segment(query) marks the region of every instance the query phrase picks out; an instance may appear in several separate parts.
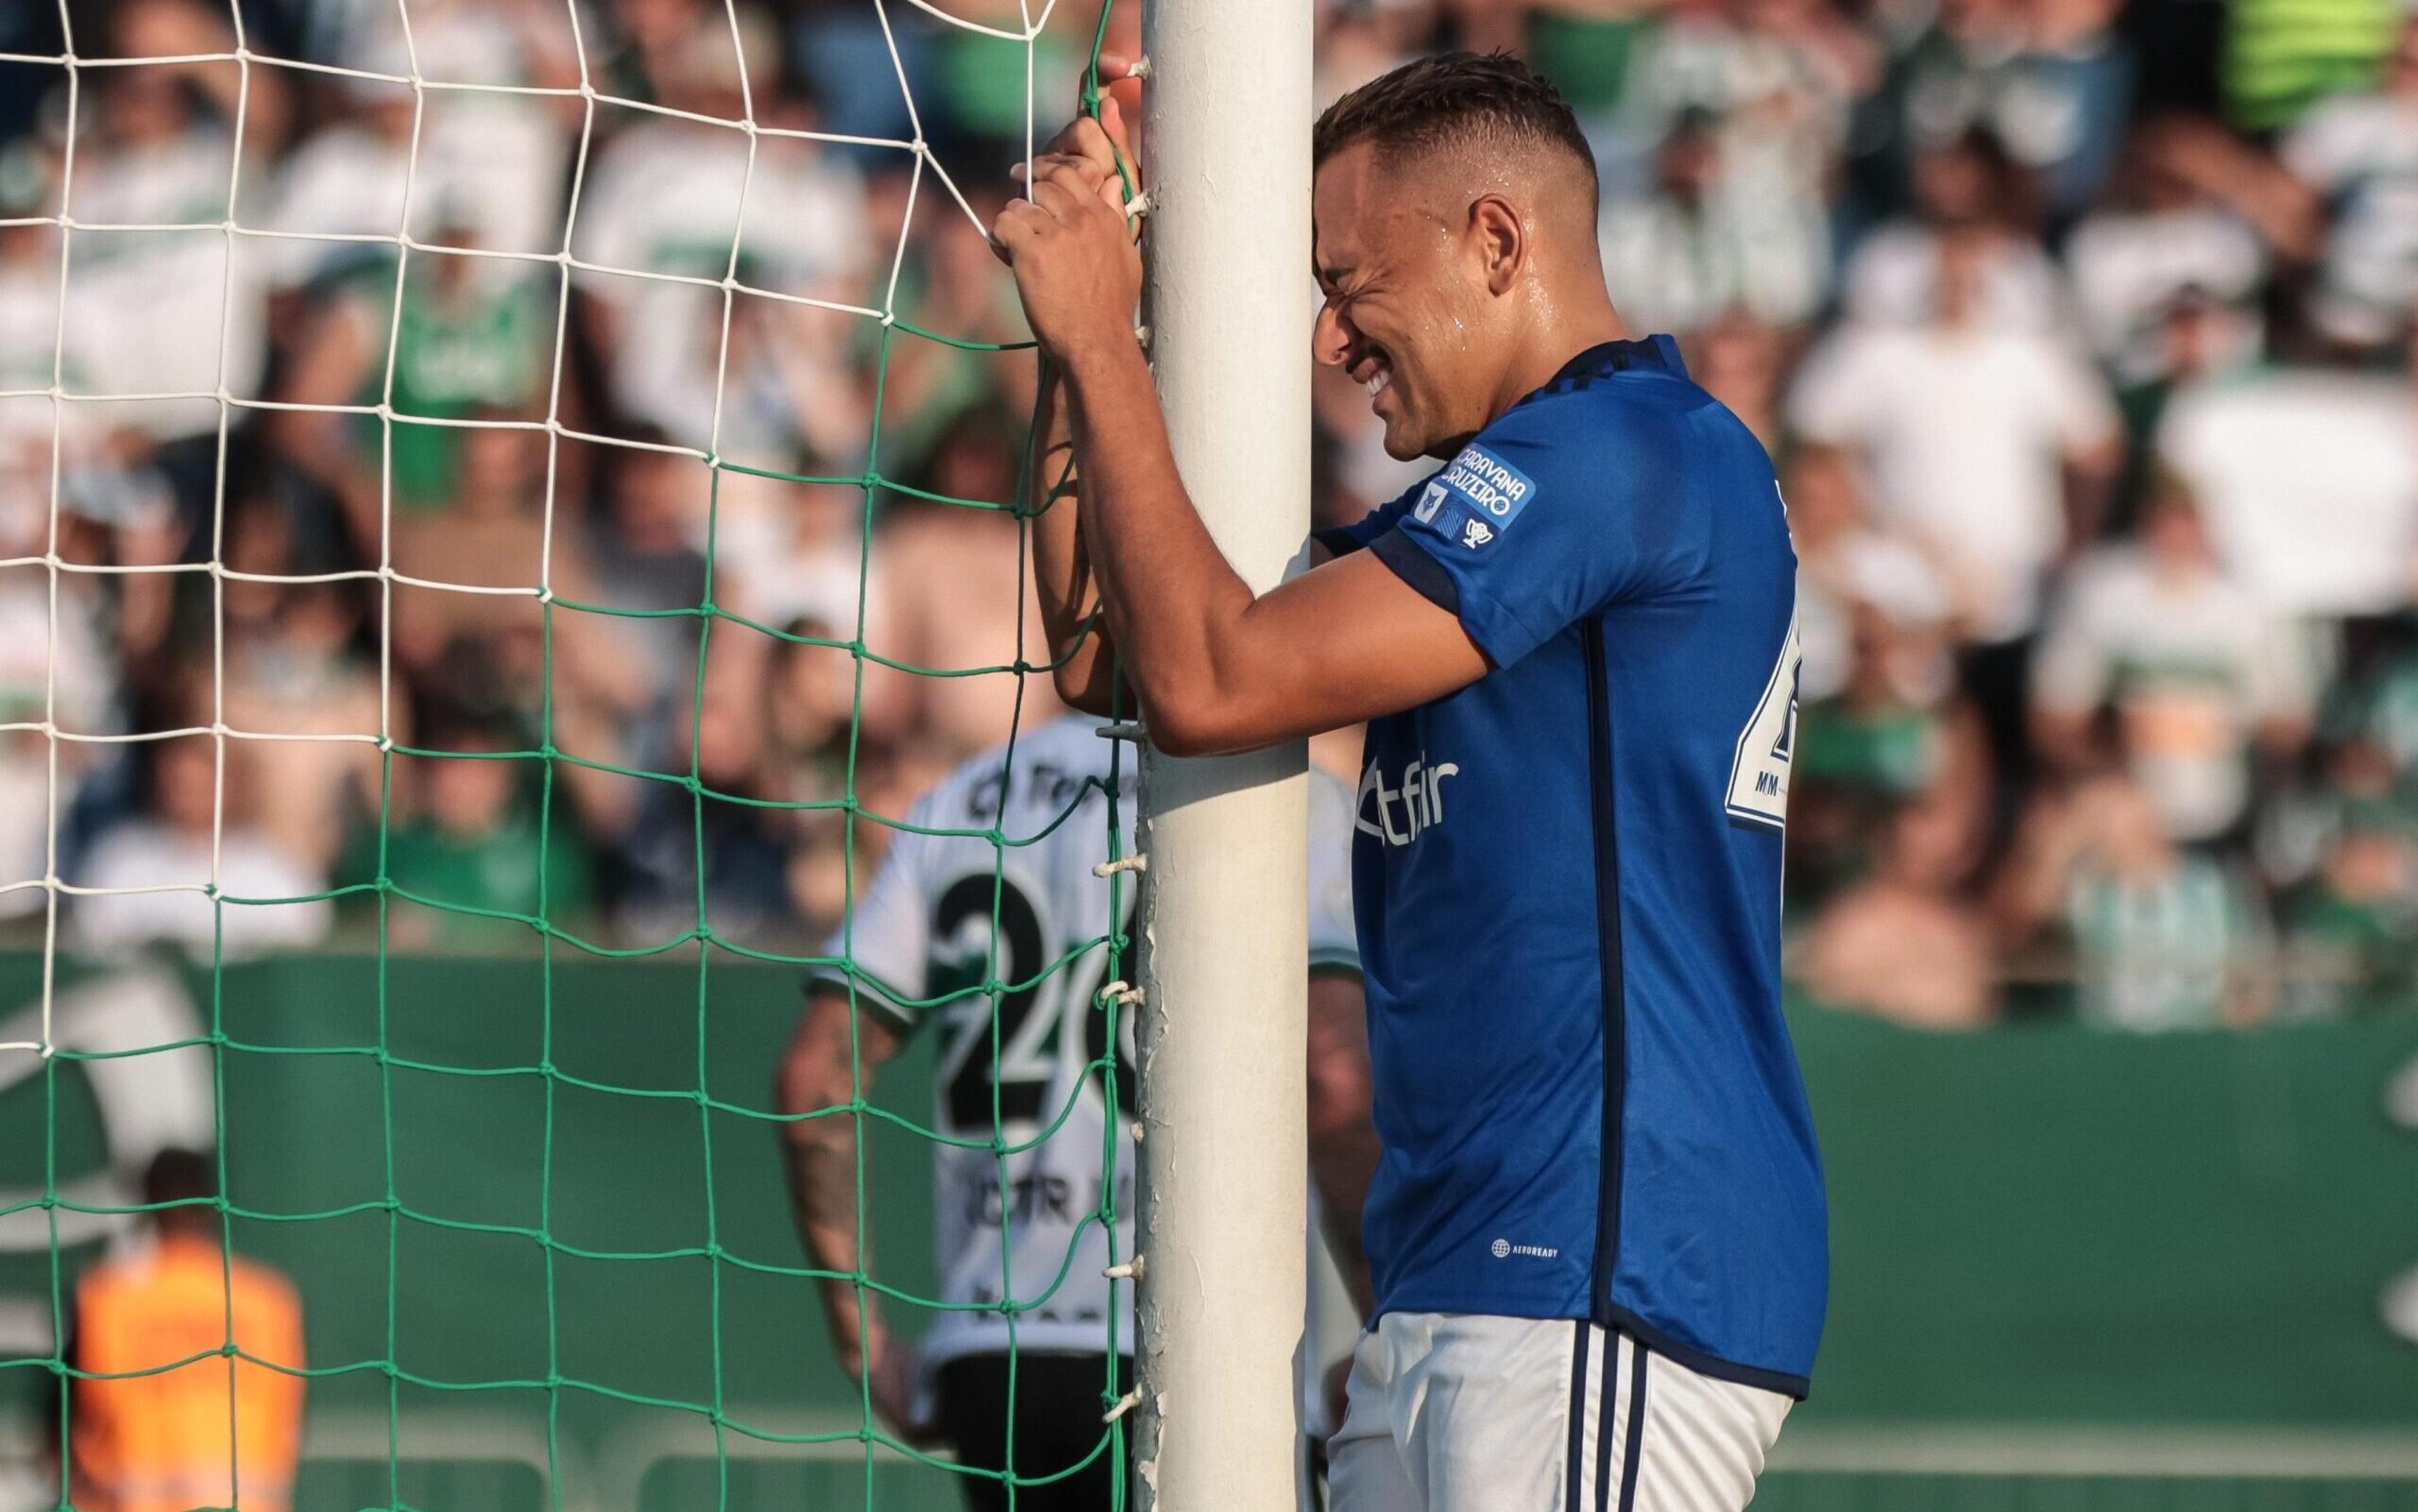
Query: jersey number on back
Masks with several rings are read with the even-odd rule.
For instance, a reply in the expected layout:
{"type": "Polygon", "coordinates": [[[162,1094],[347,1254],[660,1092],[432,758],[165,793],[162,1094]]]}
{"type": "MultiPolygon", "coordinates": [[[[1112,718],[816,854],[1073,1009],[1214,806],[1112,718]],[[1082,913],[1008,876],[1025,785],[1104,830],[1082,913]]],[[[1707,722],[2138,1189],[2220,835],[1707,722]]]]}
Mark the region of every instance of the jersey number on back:
{"type": "Polygon", "coordinates": [[[1784,830],[1797,719],[1797,696],[1801,650],[1797,624],[1793,616],[1782,649],[1753,712],[1737,741],[1726,797],[1726,810],[1732,820],[1784,830]]]}
{"type": "MultiPolygon", "coordinates": [[[[1046,1106],[1061,1052],[1061,1036],[1071,1029],[1082,1035],[1083,1055],[1094,1067],[1110,1059],[1106,1042],[1110,1014],[1093,1004],[1105,984],[1110,952],[1098,944],[1072,961],[1054,962],[1048,957],[1048,932],[1033,901],[1015,884],[987,872],[964,877],[942,891],[933,919],[930,989],[937,995],[973,986],[995,970],[1002,988],[995,1000],[977,995],[962,1000],[952,1014],[957,1024],[940,1063],[952,1134],[984,1134],[1057,1118],[1060,1109],[1046,1106]],[[996,960],[990,949],[994,916],[998,924],[996,960]]],[[[1113,1062],[1119,1107],[1129,1111],[1135,1105],[1132,1011],[1119,1014],[1120,1041],[1113,1062]]],[[[1137,889],[1125,889],[1128,912],[1137,889]]]]}

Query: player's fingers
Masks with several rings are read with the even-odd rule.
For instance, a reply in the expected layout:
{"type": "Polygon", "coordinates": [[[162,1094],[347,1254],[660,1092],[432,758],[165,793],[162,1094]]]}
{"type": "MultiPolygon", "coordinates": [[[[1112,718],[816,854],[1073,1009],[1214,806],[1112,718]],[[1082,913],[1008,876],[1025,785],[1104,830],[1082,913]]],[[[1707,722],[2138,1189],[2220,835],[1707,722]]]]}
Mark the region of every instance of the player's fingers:
{"type": "Polygon", "coordinates": [[[1028,191],[1034,204],[1054,221],[1069,221],[1081,200],[1092,197],[1079,189],[1073,189],[1063,179],[1049,179],[1042,176],[1028,191]]]}
{"type": "Polygon", "coordinates": [[[1103,84],[1130,77],[1133,62],[1121,53],[1104,50],[1097,57],[1098,78],[1103,84]]]}
{"type": "Polygon", "coordinates": [[[1119,159],[1116,145],[1098,121],[1087,116],[1077,118],[1051,145],[1051,152],[1079,158],[1094,164],[1099,173],[1112,175],[1118,171],[1119,159]]]}
{"type": "Polygon", "coordinates": [[[1107,140],[1095,122],[1086,115],[1079,115],[1051,138],[1044,149],[1048,154],[1098,159],[1107,171],[1113,171],[1114,163],[1110,154],[1107,140]]]}
{"type": "Polygon", "coordinates": [[[1002,261],[1013,264],[1018,252],[1031,245],[1039,229],[1035,221],[1048,219],[1046,214],[1029,201],[1017,199],[1008,202],[994,221],[991,237],[992,249],[1002,261]]]}
{"type": "Polygon", "coordinates": [[[1033,160],[1036,174],[1046,166],[1063,168],[1089,186],[1090,191],[1104,204],[1122,212],[1128,196],[1123,177],[1116,174],[1102,171],[1094,160],[1064,154],[1048,154],[1033,160]]]}
{"type": "Polygon", "coordinates": [[[1036,180],[1030,188],[1031,200],[1042,210],[1062,222],[1072,221],[1084,205],[1097,203],[1089,186],[1064,176],[1036,175],[1036,180]]]}
{"type": "Polygon", "coordinates": [[[1131,145],[1130,132],[1121,106],[1113,97],[1103,98],[1098,122],[1103,134],[1109,142],[1119,162],[1139,166],[1131,145]]]}
{"type": "MultiPolygon", "coordinates": [[[[1114,176],[1103,172],[1094,160],[1073,155],[1058,153],[1044,153],[1033,159],[1032,176],[1037,178],[1049,172],[1061,172],[1073,175],[1088,185],[1095,184],[1114,176]]],[[[1019,166],[1010,172],[1023,177],[1019,166]]]]}

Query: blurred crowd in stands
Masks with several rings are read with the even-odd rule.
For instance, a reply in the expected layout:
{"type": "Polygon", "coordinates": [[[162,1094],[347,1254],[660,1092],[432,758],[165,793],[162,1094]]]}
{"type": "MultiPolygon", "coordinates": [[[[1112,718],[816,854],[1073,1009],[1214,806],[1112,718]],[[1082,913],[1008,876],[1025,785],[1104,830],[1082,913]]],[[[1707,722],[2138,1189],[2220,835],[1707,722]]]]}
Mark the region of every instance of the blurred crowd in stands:
{"type": "MultiPolygon", "coordinates": [[[[69,3],[79,67],[0,65],[0,888],[61,876],[63,940],[90,952],[161,939],[241,954],[383,928],[405,949],[525,946],[532,915],[589,944],[643,949],[697,927],[754,950],[809,950],[878,858],[886,831],[835,804],[893,816],[954,762],[1054,711],[1047,678],[997,670],[1033,654],[1014,513],[1018,477],[1035,372],[1012,294],[981,235],[1025,145],[1027,49],[903,4],[661,0],[241,0],[245,67],[225,0],[69,3]],[[107,891],[215,876],[227,895],[318,901],[215,911],[200,893],[107,891]]],[[[1319,6],[1321,100],[1441,46],[1519,49],[1566,91],[1599,156],[1607,275],[1632,329],[1676,333],[1694,371],[1772,450],[1803,565],[1788,913],[1794,972],[1818,997],[1941,1028],[2059,1006],[2135,1030],[2358,1011],[2418,990],[2418,48],[2397,8],[2374,0],[1327,0],[1319,6]]],[[[1363,392],[1322,372],[1315,416],[1319,523],[1356,518],[1421,474],[1385,456],[1363,392]]],[[[1072,100],[1095,13],[1064,4],[1031,57],[1043,131],[1072,100]]],[[[54,8],[0,14],[0,52],[63,52],[54,8]]],[[[1018,0],[934,0],[963,20],[1015,32],[1018,0]]],[[[0,891],[0,916],[39,929],[39,885],[0,891]]],[[[1110,45],[1137,50],[1134,7],[1118,6],[1110,45]]],[[[1349,735],[1317,751],[1351,781],[1349,735]]]]}

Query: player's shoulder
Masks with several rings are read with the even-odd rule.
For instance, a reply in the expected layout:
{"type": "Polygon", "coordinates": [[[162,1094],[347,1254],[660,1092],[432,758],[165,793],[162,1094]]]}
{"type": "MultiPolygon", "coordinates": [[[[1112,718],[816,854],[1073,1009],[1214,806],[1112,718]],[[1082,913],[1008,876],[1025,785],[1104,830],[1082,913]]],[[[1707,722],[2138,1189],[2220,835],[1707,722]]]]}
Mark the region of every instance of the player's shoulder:
{"type": "Polygon", "coordinates": [[[1727,481],[1733,467],[1763,483],[1769,475],[1769,460],[1756,437],[1725,405],[1691,379],[1672,338],[1657,336],[1591,347],[1480,431],[1438,478],[1466,492],[1472,484],[1523,496],[1541,492],[1602,501],[1652,501],[1660,510],[1704,491],[1687,485],[1705,481],[1709,464],[1727,464],[1719,476],[1727,481]]]}
{"type": "Polygon", "coordinates": [[[1659,454],[1703,447],[1710,420],[1714,438],[1726,440],[1728,410],[1691,377],[1675,342],[1665,335],[1603,344],[1575,357],[1547,383],[1531,391],[1477,434],[1474,446],[1516,450],[1551,470],[1598,475],[1615,458],[1625,468],[1659,454]]]}

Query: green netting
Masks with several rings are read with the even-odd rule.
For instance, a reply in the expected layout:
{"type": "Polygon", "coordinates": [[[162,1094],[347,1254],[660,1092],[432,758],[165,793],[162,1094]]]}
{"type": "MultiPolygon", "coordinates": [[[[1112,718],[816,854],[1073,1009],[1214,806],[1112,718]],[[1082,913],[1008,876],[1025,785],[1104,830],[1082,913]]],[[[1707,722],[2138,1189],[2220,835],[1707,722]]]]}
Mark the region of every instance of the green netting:
{"type": "MultiPolygon", "coordinates": [[[[322,1400],[372,1402],[382,1434],[314,1435],[295,1492],[298,1506],[587,1507],[878,1505],[895,1511],[956,1503],[955,1480],[986,1474],[1018,1492],[1071,1474],[1106,1456],[1116,1468],[1122,1506],[1127,1425],[1112,1413],[1123,1386],[1113,1307],[1096,1445],[1081,1465],[972,1470],[898,1439],[877,1419],[869,1383],[853,1388],[852,1421],[826,1428],[759,1419],[728,1388],[745,1373],[762,1392],[756,1342],[742,1336],[785,1305],[797,1317],[812,1316],[819,1281],[844,1279],[858,1298],[860,1321],[877,1298],[897,1324],[950,1306],[922,1288],[859,1266],[845,1273],[794,1262],[795,1250],[768,1259],[754,1242],[783,1200],[779,1184],[759,1180],[783,1116],[730,1085],[732,1060],[761,1059],[768,991],[748,962],[778,970],[794,1012],[803,969],[834,968],[852,984],[860,977],[849,935],[837,956],[768,949],[717,932],[709,913],[708,804],[822,810],[838,816],[851,902],[865,880],[857,874],[858,826],[914,828],[859,797],[860,739],[869,667],[935,678],[1018,679],[1017,725],[1022,725],[1024,680],[1052,670],[1020,643],[981,666],[920,666],[886,654],[867,638],[868,564],[879,509],[886,494],[1018,519],[1019,545],[1036,500],[956,497],[911,486],[883,470],[884,392],[900,343],[928,343],[973,353],[1031,352],[921,324],[900,306],[903,239],[880,307],[848,310],[876,325],[874,362],[878,375],[865,462],[860,473],[792,473],[683,451],[711,475],[705,589],[695,606],[639,610],[558,593],[550,581],[522,590],[534,597],[543,624],[543,695],[533,744],[521,749],[461,752],[376,735],[380,804],[373,877],[322,893],[289,898],[237,895],[210,882],[219,934],[206,970],[195,971],[203,1009],[200,1030],[143,1044],[93,1046],[54,1034],[54,1006],[88,972],[60,957],[61,901],[80,889],[54,874],[42,883],[49,893],[36,1035],[0,1046],[0,1057],[28,1057],[38,1066],[23,1076],[0,1063],[0,1095],[14,1086],[38,1092],[39,1194],[0,1203],[0,1224],[40,1223],[46,1237],[38,1258],[52,1344],[47,1352],[0,1358],[0,1382],[38,1379],[56,1389],[41,1412],[66,1446],[50,1474],[56,1502],[66,1504],[81,1486],[75,1466],[77,1383],[161,1374],[223,1358],[229,1383],[244,1361],[310,1382],[307,1423],[322,1400]],[[94,1232],[154,1210],[74,1168],[97,1142],[94,1068],[130,1058],[206,1053],[211,1103],[221,1132],[215,1212],[222,1275],[237,1268],[238,1254],[273,1253],[301,1277],[313,1362],[301,1369],[240,1350],[230,1300],[217,1343],[142,1369],[114,1373],[84,1368],[70,1352],[78,1277],[97,1251],[94,1232]],[[643,943],[591,939],[552,896],[554,867],[539,864],[534,911],[475,907],[399,883],[390,867],[397,759],[528,763],[538,783],[539,857],[566,822],[559,788],[572,771],[667,787],[685,796],[695,837],[696,914],[692,928],[643,943]],[[743,635],[845,653],[854,662],[850,738],[840,796],[795,803],[721,790],[707,779],[702,745],[709,659],[718,636],[743,635]],[[715,598],[713,539],[723,527],[723,480],[734,474],[792,484],[843,484],[858,490],[857,621],[844,634],[800,634],[746,617],[715,598]],[[692,621],[696,629],[686,769],[666,771],[603,761],[558,743],[557,632],[571,616],[692,621]],[[694,1191],[633,1198],[702,1211],[701,1243],[602,1245],[567,1236],[559,1177],[604,1123],[693,1117],[699,1184],[694,1191]],[[703,1266],[703,1390],[652,1391],[602,1378],[572,1354],[616,1322],[583,1315],[593,1267],[703,1266]],[[364,994],[317,1014],[269,1011],[264,969],[229,960],[223,936],[228,911],[336,900],[375,907],[375,951],[344,970],[364,994]],[[451,1202],[406,1199],[403,1166],[424,1164],[428,1149],[458,1151],[432,1108],[468,1109],[491,1089],[510,1089],[519,1136],[486,1147],[489,1184],[528,1186],[533,1204],[519,1219],[439,1210],[451,1202]],[[512,925],[535,945],[510,1000],[467,1010],[391,937],[399,907],[512,925]],[[428,1310],[399,1294],[415,1256],[432,1243],[467,1317],[513,1316],[542,1335],[542,1368],[463,1374],[414,1364],[428,1310]],[[606,963],[632,998],[658,1006],[694,995],[686,1085],[675,1075],[644,1084],[661,1018],[600,1017],[598,963],[606,963]],[[711,1447],[634,1459],[630,1485],[612,1482],[615,1439],[665,1413],[711,1429],[711,1447]],[[384,1273],[382,1311],[375,1319],[330,1313],[329,1274],[366,1264],[384,1273]],[[533,1033],[482,1061],[467,1018],[535,1019],[533,1033]],[[543,1456],[510,1432],[483,1437],[461,1428],[462,1413],[511,1428],[535,1399],[542,1416],[543,1456]],[[432,1422],[453,1451],[429,1456],[418,1443],[432,1422]],[[321,1166],[367,1190],[314,1201],[311,1194],[342,1184],[321,1166]],[[475,1246],[524,1260],[470,1261],[475,1246]]],[[[1011,1210],[1007,1159],[1058,1133],[1072,1101],[1021,1142],[1009,1141],[992,1081],[992,1133],[987,1142],[948,1135],[916,1113],[919,1065],[903,1056],[880,1101],[859,1059],[849,1101],[803,1117],[853,1121],[857,1140],[856,1214],[860,1236],[874,1229],[884,1184],[935,1143],[990,1149],[998,1164],[1003,1226],[1011,1210]],[[876,1151],[878,1129],[902,1138],[876,1151]]],[[[1044,832],[921,831],[979,839],[993,852],[989,966],[981,980],[915,1006],[939,1008],[972,997],[989,1002],[991,1048],[998,1055],[1002,995],[1032,984],[1001,980],[999,903],[1008,851],[1040,843],[1104,788],[1111,861],[1125,854],[1117,808],[1128,756],[1120,756],[1106,784],[1088,782],[1044,832]]],[[[397,410],[397,339],[413,261],[436,252],[408,236],[394,237],[391,313],[380,402],[325,408],[375,420],[386,529],[393,519],[398,426],[521,421],[436,420],[397,410]]],[[[561,417],[571,272],[599,270],[573,257],[568,225],[559,259],[559,298],[546,420],[548,529],[559,527],[552,504],[565,442],[612,449],[635,444],[578,428],[561,417]]],[[[1105,1229],[1115,1255],[1119,1114],[1114,1073],[1122,1006],[1113,992],[1094,1004],[1109,1022],[1088,1073],[1107,1102],[1099,1203],[1084,1223],[1105,1229]]],[[[920,206],[972,216],[966,194],[923,140],[891,145],[912,160],[909,226],[920,206]]],[[[1047,965],[1044,977],[1105,952],[1104,981],[1115,981],[1127,952],[1126,875],[1111,877],[1110,912],[1097,934],[1047,965]]],[[[739,297],[795,298],[751,286],[741,275],[742,228],[718,277],[685,281],[719,291],[718,374],[727,367],[733,310],[739,297]]],[[[600,105],[663,112],[615,95],[601,73],[573,94],[585,113],[569,214],[575,219],[600,105]]],[[[219,535],[225,520],[226,431],[258,417],[248,401],[221,389],[219,535]]],[[[1101,99],[1097,61],[1110,21],[1110,0],[1092,18],[1082,105],[1095,115],[1101,99]]],[[[993,33],[1021,46],[1029,60],[1048,23],[1049,6],[1028,6],[1023,25],[993,33]]],[[[218,745],[222,774],[232,730],[217,709],[207,728],[137,733],[132,740],[207,736],[218,745]]],[[[374,573],[386,614],[400,585],[443,592],[451,586],[405,578],[388,557],[374,573]]],[[[236,14],[237,51],[223,56],[247,81],[256,69],[295,67],[250,51],[236,14]]],[[[430,84],[415,60],[407,75],[374,77],[409,88],[419,112],[436,90],[485,85],[430,84]]],[[[1056,100],[1033,99],[1027,67],[1027,151],[1058,113],[1056,100]]],[[[1069,1270],[1040,1296],[1012,1296],[980,1310],[1020,1316],[1047,1304],[1069,1270]]],[[[237,1425],[229,1413],[227,1493],[218,1501],[240,1507],[237,1425]]],[[[753,173],[759,140],[814,134],[758,127],[751,99],[745,122],[753,173]]],[[[230,247],[253,233],[237,221],[242,184],[231,183],[224,231],[230,247]]],[[[70,35],[67,54],[54,60],[72,85],[92,65],[70,35]]],[[[77,734],[61,730],[54,695],[38,728],[54,748],[77,734]]],[[[43,565],[58,593],[58,499],[52,506],[52,556],[43,565]]],[[[0,1150],[0,1190],[32,1173],[0,1150]]],[[[887,33],[894,23],[880,0],[866,0],[887,33]]],[[[54,405],[76,396],[58,370],[54,405]]],[[[657,1320],[628,1318],[632,1331],[661,1332],[657,1320]]],[[[742,33],[735,9],[727,11],[734,44],[742,33]]],[[[882,1245],[913,1257],[917,1241],[882,1245]]],[[[915,0],[917,10],[972,27],[915,0]]],[[[1002,1264],[1002,1292],[1012,1290],[1012,1267],[1002,1264]]],[[[223,561],[209,564],[223,594],[223,561]]]]}

